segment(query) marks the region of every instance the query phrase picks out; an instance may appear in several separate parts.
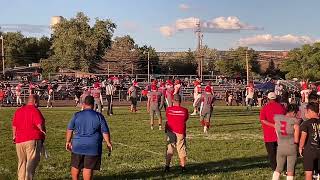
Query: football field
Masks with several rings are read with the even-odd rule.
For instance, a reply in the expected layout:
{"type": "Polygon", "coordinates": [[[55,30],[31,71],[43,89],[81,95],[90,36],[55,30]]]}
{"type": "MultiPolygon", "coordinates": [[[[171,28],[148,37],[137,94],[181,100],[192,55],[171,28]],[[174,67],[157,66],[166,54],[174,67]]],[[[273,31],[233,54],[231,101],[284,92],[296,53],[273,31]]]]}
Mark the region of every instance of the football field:
{"type": "MultiPolygon", "coordinates": [[[[127,107],[115,107],[114,112],[116,114],[111,117],[106,117],[110,128],[114,149],[110,157],[108,157],[105,144],[101,170],[95,174],[95,179],[161,179],[165,178],[186,179],[222,179],[226,180],[233,179],[271,179],[272,175],[266,156],[266,152],[262,138],[261,128],[258,118],[259,110],[246,111],[244,107],[232,107],[216,106],[214,112],[212,123],[212,127],[207,135],[203,134],[198,117],[190,117],[187,126],[187,137],[188,155],[187,172],[181,175],[176,154],[173,158],[173,162],[171,172],[167,173],[162,172],[164,168],[165,136],[164,131],[159,131],[156,126],[155,130],[151,130],[149,124],[149,117],[145,108],[139,108],[138,113],[130,113],[127,107]]],[[[48,159],[42,158],[37,170],[36,179],[70,179],[69,173],[70,167],[70,154],[65,149],[65,131],[68,123],[74,113],[80,109],[74,108],[56,108],[50,109],[40,108],[46,120],[47,131],[46,148],[49,155],[48,159]]],[[[0,179],[16,179],[16,174],[17,158],[14,144],[12,144],[11,121],[15,108],[0,108],[0,179]]],[[[303,174],[301,160],[299,160],[296,170],[297,179],[303,179],[303,174]]]]}

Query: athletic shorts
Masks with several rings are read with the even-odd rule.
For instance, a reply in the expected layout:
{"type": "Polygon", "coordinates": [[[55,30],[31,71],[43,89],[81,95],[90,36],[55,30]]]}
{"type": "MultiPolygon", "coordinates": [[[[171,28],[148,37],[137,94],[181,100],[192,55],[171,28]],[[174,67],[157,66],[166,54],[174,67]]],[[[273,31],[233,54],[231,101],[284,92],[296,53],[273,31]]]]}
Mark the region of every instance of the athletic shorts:
{"type": "Polygon", "coordinates": [[[307,171],[313,171],[317,164],[318,164],[318,171],[320,166],[319,160],[320,162],[320,150],[316,149],[309,148],[305,148],[303,152],[303,160],[304,170],[307,171]]]}
{"type": "Polygon", "coordinates": [[[181,134],[174,133],[168,130],[166,133],[167,137],[167,154],[173,154],[176,148],[179,158],[182,158],[187,157],[186,146],[186,140],[185,135],[181,134]]]}
{"type": "Polygon", "coordinates": [[[85,155],[81,155],[73,153],[72,152],[71,159],[71,166],[77,169],[81,169],[85,168],[86,169],[96,170],[100,170],[101,162],[101,157],[100,155],[94,156],[85,155]]]}
{"type": "Polygon", "coordinates": [[[151,118],[153,118],[155,114],[158,118],[159,117],[161,116],[161,113],[159,109],[150,109],[150,114],[151,118]]]}
{"type": "Polygon", "coordinates": [[[194,97],[193,107],[198,107],[200,102],[201,96],[201,94],[199,94],[199,95],[194,97]]]}
{"type": "Polygon", "coordinates": [[[131,103],[132,105],[136,106],[137,104],[137,98],[133,97],[130,97],[131,103]]]}
{"type": "Polygon", "coordinates": [[[201,120],[206,120],[210,121],[212,113],[212,111],[204,111],[206,112],[202,112],[201,115],[201,120]]]}

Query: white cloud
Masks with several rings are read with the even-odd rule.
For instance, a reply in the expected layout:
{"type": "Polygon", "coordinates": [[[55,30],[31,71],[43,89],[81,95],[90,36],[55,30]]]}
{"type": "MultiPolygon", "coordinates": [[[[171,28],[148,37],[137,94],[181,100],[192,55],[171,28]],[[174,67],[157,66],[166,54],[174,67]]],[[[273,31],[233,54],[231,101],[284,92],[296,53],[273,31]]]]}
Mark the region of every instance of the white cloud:
{"type": "Polygon", "coordinates": [[[242,46],[259,47],[271,49],[290,49],[298,47],[304,44],[307,44],[314,43],[316,40],[308,36],[297,36],[289,34],[281,36],[274,36],[270,34],[261,34],[263,35],[258,35],[250,37],[240,39],[236,44],[242,46]]]}
{"type": "Polygon", "coordinates": [[[211,33],[222,33],[235,32],[243,30],[257,30],[262,29],[251,25],[249,25],[240,21],[239,18],[232,16],[228,16],[230,17],[218,17],[208,21],[203,21],[198,18],[194,17],[191,17],[183,19],[179,19],[173,24],[175,25],[167,26],[163,26],[160,28],[160,32],[165,36],[171,36],[178,31],[191,30],[195,30],[196,26],[197,28],[197,23],[200,23],[202,31],[204,32],[211,33]],[[172,33],[162,33],[163,29],[171,30],[169,31],[172,33]]]}
{"type": "Polygon", "coordinates": [[[179,7],[180,10],[185,11],[189,10],[190,8],[190,6],[186,4],[180,4],[179,7]]]}
{"type": "Polygon", "coordinates": [[[162,26],[161,28],[160,26],[160,31],[163,36],[168,37],[172,36],[173,35],[175,31],[174,28],[173,28],[169,26],[162,26]]]}

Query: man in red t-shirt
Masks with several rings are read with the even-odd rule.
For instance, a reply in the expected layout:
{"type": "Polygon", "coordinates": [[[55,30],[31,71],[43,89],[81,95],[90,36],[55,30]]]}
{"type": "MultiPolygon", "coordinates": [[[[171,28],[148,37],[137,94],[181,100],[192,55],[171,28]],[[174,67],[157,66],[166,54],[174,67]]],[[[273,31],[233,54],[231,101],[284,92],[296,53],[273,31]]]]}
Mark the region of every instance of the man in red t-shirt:
{"type": "Polygon", "coordinates": [[[180,164],[182,172],[186,171],[185,170],[186,159],[187,155],[186,150],[186,123],[189,117],[188,114],[188,110],[185,108],[181,107],[181,97],[179,94],[175,94],[173,98],[173,106],[166,109],[167,122],[166,124],[167,146],[166,157],[166,161],[165,172],[168,172],[170,168],[170,163],[175,149],[177,150],[180,161],[180,164]]]}
{"type": "Polygon", "coordinates": [[[16,143],[16,148],[18,159],[18,179],[33,179],[35,172],[37,166],[40,160],[40,153],[43,146],[43,142],[45,138],[45,121],[40,111],[36,108],[37,98],[35,95],[30,95],[28,99],[28,104],[20,108],[15,112],[12,123],[13,135],[13,142],[16,143]]]}
{"type": "Polygon", "coordinates": [[[285,108],[279,103],[276,100],[276,95],[274,92],[270,92],[268,95],[269,102],[260,110],[260,121],[262,125],[263,132],[265,145],[268,155],[272,170],[275,171],[277,165],[276,162],[277,142],[277,137],[274,125],[275,124],[274,117],[276,114],[280,115],[284,115],[286,112],[285,108]]]}

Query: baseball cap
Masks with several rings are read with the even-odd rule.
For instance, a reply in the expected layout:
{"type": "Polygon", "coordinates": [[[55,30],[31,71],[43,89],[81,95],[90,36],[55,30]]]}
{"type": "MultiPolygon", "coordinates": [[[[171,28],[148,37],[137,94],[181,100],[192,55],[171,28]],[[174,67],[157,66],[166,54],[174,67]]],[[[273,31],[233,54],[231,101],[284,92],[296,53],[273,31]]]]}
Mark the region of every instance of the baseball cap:
{"type": "Polygon", "coordinates": [[[212,90],[210,86],[206,86],[205,88],[205,92],[211,92],[212,90]]]}
{"type": "Polygon", "coordinates": [[[274,92],[270,92],[269,94],[268,92],[268,99],[269,99],[273,100],[277,98],[275,93],[274,92]]]}

